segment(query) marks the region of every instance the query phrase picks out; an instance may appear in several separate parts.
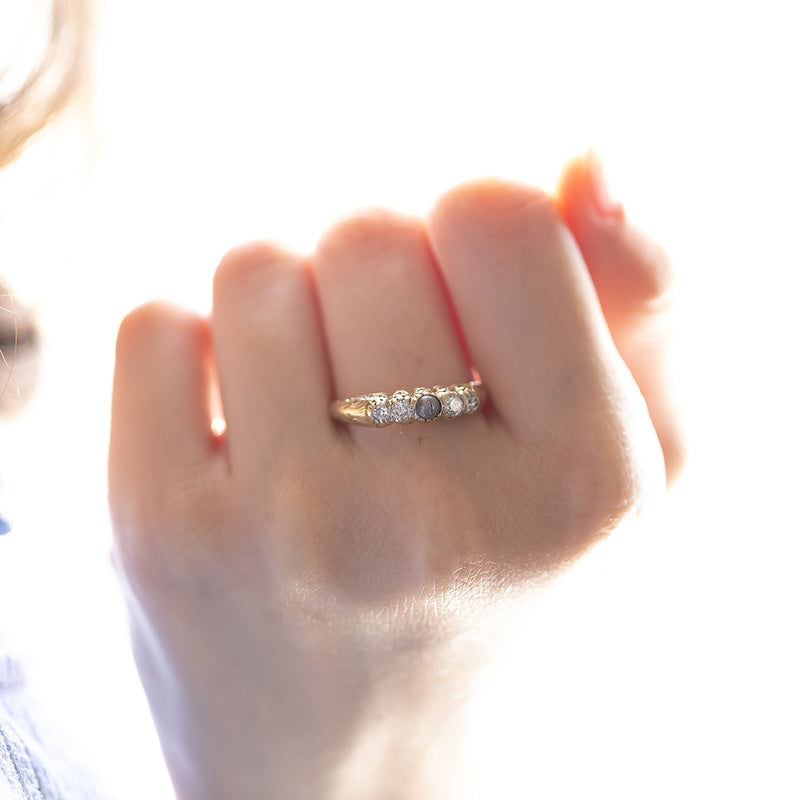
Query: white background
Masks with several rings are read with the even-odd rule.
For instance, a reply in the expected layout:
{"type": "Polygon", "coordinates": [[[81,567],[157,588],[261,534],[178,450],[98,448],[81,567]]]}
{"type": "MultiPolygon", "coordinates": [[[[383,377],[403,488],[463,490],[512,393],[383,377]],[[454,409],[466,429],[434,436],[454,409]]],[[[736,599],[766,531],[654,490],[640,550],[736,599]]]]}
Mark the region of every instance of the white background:
{"type": "Polygon", "coordinates": [[[331,219],[359,206],[388,205],[421,214],[452,183],[489,173],[552,187],[562,163],[591,144],[601,154],[615,195],[673,254],[681,286],[679,370],[692,446],[689,468],[658,525],[575,582],[516,643],[519,675],[552,682],[551,701],[533,708],[522,699],[488,691],[481,756],[509,785],[481,796],[598,797],[798,797],[798,609],[798,325],[800,177],[797,87],[800,65],[790,2],[555,2],[468,2],[204,3],[179,0],[109,1],[99,27],[95,110],[0,183],[2,270],[39,309],[48,339],[40,395],[25,415],[0,427],[4,505],[18,529],[0,544],[2,617],[39,656],[35,675],[52,710],[73,718],[72,729],[126,799],[170,796],[126,649],[122,611],[107,563],[108,532],[103,471],[114,329],[125,309],[156,295],[206,309],[214,266],[228,245],[257,236],[308,249],[331,219]],[[507,764],[522,762],[528,790],[507,764]]]}

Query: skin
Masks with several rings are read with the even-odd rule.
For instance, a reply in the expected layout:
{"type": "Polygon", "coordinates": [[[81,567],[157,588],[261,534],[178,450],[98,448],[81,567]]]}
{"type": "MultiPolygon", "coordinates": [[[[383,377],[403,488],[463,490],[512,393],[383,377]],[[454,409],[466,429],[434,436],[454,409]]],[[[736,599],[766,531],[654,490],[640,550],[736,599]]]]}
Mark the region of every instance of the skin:
{"type": "Polygon", "coordinates": [[[369,210],[336,223],[307,259],[264,243],[235,249],[225,257],[215,276],[213,313],[208,319],[156,303],[127,316],[119,332],[110,453],[110,497],[118,564],[129,602],[136,657],[179,798],[446,798],[467,796],[469,767],[460,748],[471,679],[503,633],[503,616],[620,525],[635,522],[679,471],[683,447],[665,375],[670,273],[662,252],[633,229],[605,193],[596,159],[590,156],[568,165],[555,199],[527,186],[491,181],[468,183],[444,195],[426,220],[369,210]],[[332,423],[327,407],[333,398],[468,380],[473,365],[490,391],[490,403],[474,417],[376,430],[332,423]],[[221,397],[227,429],[220,437],[209,432],[216,397],[221,397]]]}

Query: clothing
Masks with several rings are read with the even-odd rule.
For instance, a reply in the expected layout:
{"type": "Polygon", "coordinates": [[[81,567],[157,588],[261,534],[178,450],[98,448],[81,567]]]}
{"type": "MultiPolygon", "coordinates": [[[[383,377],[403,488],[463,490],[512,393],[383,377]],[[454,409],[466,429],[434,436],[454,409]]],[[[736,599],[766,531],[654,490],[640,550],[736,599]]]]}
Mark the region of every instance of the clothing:
{"type": "MultiPolygon", "coordinates": [[[[79,766],[68,740],[53,727],[45,724],[45,714],[35,704],[27,688],[24,672],[19,660],[12,656],[6,640],[0,631],[0,800],[107,800],[108,795],[92,784],[88,771],[79,766]]],[[[4,591],[0,601],[0,615],[13,613],[13,603],[17,598],[4,591]]],[[[0,536],[8,533],[12,526],[0,513],[0,536]]],[[[6,556],[3,547],[0,551],[0,558],[6,556]]]]}
{"type": "Polygon", "coordinates": [[[88,774],[75,764],[68,754],[68,743],[52,729],[46,727],[26,691],[24,676],[20,664],[0,649],[0,800],[99,800],[105,796],[97,787],[93,787],[88,774]]]}

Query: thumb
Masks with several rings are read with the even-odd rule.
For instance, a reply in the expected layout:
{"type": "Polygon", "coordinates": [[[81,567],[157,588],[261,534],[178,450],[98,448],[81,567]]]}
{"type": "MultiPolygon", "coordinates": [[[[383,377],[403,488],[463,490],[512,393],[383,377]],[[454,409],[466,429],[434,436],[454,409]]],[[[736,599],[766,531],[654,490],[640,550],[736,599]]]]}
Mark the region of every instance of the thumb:
{"type": "Polygon", "coordinates": [[[669,259],[664,250],[629,223],[621,205],[612,199],[608,192],[599,159],[591,152],[570,162],[563,172],[555,198],[564,219],[579,246],[594,284],[613,339],[644,396],[663,451],[668,481],[674,480],[681,470],[685,455],[684,437],[678,411],[670,365],[673,279],[669,259]]]}

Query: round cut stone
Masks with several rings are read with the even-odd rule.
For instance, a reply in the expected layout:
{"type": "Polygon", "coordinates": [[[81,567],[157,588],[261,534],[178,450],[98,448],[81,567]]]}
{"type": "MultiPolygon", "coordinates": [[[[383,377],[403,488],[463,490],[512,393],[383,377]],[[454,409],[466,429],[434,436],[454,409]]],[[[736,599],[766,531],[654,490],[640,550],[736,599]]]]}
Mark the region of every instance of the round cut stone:
{"type": "Polygon", "coordinates": [[[466,405],[465,400],[457,392],[448,392],[442,399],[442,408],[443,412],[446,416],[453,417],[460,415],[465,411],[466,405]]]}
{"type": "Polygon", "coordinates": [[[407,423],[412,421],[414,417],[414,405],[409,397],[403,397],[401,398],[393,398],[390,408],[390,416],[392,421],[396,423],[407,423]]]}
{"type": "Polygon", "coordinates": [[[376,405],[371,408],[369,413],[373,421],[380,425],[387,424],[390,420],[390,410],[387,404],[379,404],[381,405],[376,405]]]}
{"type": "Polygon", "coordinates": [[[480,401],[478,394],[471,388],[464,391],[464,396],[466,411],[468,413],[473,413],[479,409],[480,401]]]}
{"type": "Polygon", "coordinates": [[[429,394],[425,394],[418,398],[415,407],[416,416],[424,420],[433,420],[441,414],[442,408],[441,401],[435,395],[429,394]]]}

